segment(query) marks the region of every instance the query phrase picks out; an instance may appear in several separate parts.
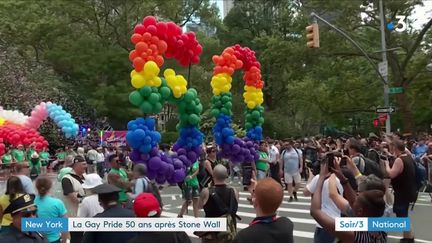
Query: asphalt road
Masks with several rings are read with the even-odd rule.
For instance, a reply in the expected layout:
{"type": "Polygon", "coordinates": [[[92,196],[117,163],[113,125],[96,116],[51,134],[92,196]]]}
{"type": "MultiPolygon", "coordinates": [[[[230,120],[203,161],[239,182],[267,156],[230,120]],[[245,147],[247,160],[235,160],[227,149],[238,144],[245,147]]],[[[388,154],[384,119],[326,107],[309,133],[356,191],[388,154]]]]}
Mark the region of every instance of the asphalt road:
{"type": "MultiPolygon", "coordinates": [[[[288,202],[288,197],[285,191],[284,200],[278,212],[278,215],[290,218],[294,225],[294,239],[296,243],[307,243],[312,242],[315,228],[315,220],[309,215],[310,197],[305,197],[300,193],[298,202],[288,202]]],[[[431,199],[428,194],[421,194],[413,212],[410,215],[416,237],[416,242],[427,243],[432,243],[432,237],[430,223],[432,216],[432,206],[431,199]]],[[[174,187],[165,187],[161,192],[164,204],[163,217],[176,217],[183,202],[181,197],[180,188],[174,187]]],[[[250,194],[247,192],[243,192],[243,188],[236,182],[229,184],[235,187],[240,191],[240,195],[238,215],[242,218],[237,225],[240,230],[248,226],[255,216],[255,213],[253,208],[245,198],[250,194]]],[[[402,234],[395,232],[390,232],[388,242],[398,242],[402,234]]],[[[54,182],[54,187],[53,194],[61,193],[59,185],[55,179],[55,175],[51,175],[54,182]]],[[[0,180],[0,195],[4,193],[5,187],[5,182],[0,180]]],[[[201,241],[191,233],[188,233],[191,238],[192,242],[197,243],[201,241]]],[[[192,206],[189,209],[189,215],[192,215],[192,206]]],[[[199,215],[204,216],[201,210],[199,215]]],[[[193,217],[185,215],[184,217],[193,217]]]]}

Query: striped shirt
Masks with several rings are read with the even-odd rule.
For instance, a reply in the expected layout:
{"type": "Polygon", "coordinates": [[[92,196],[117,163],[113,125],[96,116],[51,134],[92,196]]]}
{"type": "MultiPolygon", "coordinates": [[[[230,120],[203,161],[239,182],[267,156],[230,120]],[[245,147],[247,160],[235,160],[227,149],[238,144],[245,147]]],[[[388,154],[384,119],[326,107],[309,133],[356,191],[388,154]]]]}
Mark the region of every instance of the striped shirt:
{"type": "Polygon", "coordinates": [[[386,243],[387,241],[387,233],[383,231],[372,232],[362,231],[358,231],[354,232],[354,242],[357,243],[386,243]]]}

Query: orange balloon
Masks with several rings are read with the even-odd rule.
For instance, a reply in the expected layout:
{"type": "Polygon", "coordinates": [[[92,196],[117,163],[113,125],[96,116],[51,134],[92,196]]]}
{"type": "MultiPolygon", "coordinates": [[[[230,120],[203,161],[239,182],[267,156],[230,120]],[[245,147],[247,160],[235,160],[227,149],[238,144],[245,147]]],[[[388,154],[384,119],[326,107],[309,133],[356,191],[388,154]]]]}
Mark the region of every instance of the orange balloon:
{"type": "Polygon", "coordinates": [[[156,44],[160,41],[158,37],[156,36],[152,36],[151,38],[151,42],[152,44],[156,44]]]}
{"type": "Polygon", "coordinates": [[[149,56],[153,54],[153,51],[151,49],[147,49],[146,52],[149,56]]]}
{"type": "Polygon", "coordinates": [[[140,42],[136,44],[135,49],[138,53],[142,53],[146,51],[148,49],[148,45],[144,42],[140,42]]]}
{"type": "Polygon", "coordinates": [[[145,52],[141,53],[140,57],[144,60],[147,60],[148,56],[149,55],[145,52]]]}
{"type": "Polygon", "coordinates": [[[157,55],[159,56],[156,56],[155,60],[156,64],[160,67],[164,64],[164,60],[162,56],[161,55],[157,55]]]}
{"type": "Polygon", "coordinates": [[[145,62],[141,57],[138,57],[133,60],[133,65],[136,71],[138,72],[142,71],[142,70],[144,66],[145,62]]]}
{"type": "Polygon", "coordinates": [[[240,69],[243,65],[243,62],[240,60],[236,60],[235,67],[236,65],[236,69],[240,69]]]}
{"type": "Polygon", "coordinates": [[[158,50],[158,49],[156,45],[155,44],[152,44],[148,47],[154,52],[158,50]]]}
{"type": "Polygon", "coordinates": [[[138,54],[136,50],[132,50],[129,54],[129,59],[132,63],[133,61],[137,56],[138,58],[138,54]]]}
{"type": "Polygon", "coordinates": [[[137,33],[134,33],[131,37],[131,42],[134,44],[136,44],[142,40],[142,35],[137,33]]]}
{"type": "Polygon", "coordinates": [[[147,33],[144,33],[142,37],[143,41],[146,41],[147,42],[151,40],[152,36],[150,33],[146,32],[147,33]]]}
{"type": "Polygon", "coordinates": [[[217,55],[213,55],[212,60],[214,64],[217,64],[219,60],[219,56],[217,55]]]}
{"type": "Polygon", "coordinates": [[[155,61],[155,57],[153,56],[149,56],[148,59],[148,61],[155,61]]]}
{"type": "Polygon", "coordinates": [[[157,43],[159,53],[164,54],[167,49],[167,43],[165,41],[161,40],[157,43]]]}
{"type": "Polygon", "coordinates": [[[215,75],[221,73],[223,73],[224,72],[222,67],[220,66],[215,66],[213,70],[214,70],[213,73],[215,75]]]}

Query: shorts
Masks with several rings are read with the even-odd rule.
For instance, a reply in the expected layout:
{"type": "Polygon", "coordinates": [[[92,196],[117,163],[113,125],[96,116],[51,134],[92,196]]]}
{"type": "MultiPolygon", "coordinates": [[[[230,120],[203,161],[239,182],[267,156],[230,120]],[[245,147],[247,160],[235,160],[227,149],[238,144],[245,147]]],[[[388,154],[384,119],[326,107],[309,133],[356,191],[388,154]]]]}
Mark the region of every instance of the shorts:
{"type": "Polygon", "coordinates": [[[395,202],[393,206],[393,211],[396,215],[396,217],[408,217],[409,205],[410,205],[409,203],[399,202],[395,202]]]}
{"type": "Polygon", "coordinates": [[[198,187],[191,187],[183,185],[182,191],[182,195],[184,200],[189,201],[193,199],[194,198],[199,198],[199,191],[198,187]]]}
{"type": "Polygon", "coordinates": [[[287,173],[285,171],[284,175],[284,179],[285,183],[290,184],[294,183],[293,182],[293,181],[297,184],[299,184],[301,181],[301,177],[299,172],[297,172],[293,174],[287,173]]]}

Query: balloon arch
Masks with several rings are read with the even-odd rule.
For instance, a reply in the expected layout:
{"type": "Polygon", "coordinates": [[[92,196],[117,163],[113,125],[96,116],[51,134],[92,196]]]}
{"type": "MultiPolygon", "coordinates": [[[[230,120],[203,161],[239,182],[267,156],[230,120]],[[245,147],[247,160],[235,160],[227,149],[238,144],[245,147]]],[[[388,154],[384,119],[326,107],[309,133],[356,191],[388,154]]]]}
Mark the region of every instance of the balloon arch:
{"type": "Polygon", "coordinates": [[[35,149],[39,151],[48,146],[48,143],[43,136],[41,136],[37,130],[48,117],[49,117],[60,127],[66,138],[70,138],[75,137],[78,133],[79,126],[68,112],[65,111],[62,106],[49,102],[42,102],[33,109],[30,116],[26,116],[21,112],[17,110],[5,110],[0,106],[0,157],[5,153],[6,144],[16,147],[20,145],[28,146],[35,143],[35,149]]]}
{"type": "MultiPolygon", "coordinates": [[[[131,37],[131,41],[136,47],[128,54],[134,68],[131,73],[131,85],[136,89],[129,94],[129,100],[131,104],[137,107],[146,115],[159,113],[167,102],[176,106],[179,114],[179,122],[177,126],[179,133],[179,137],[173,147],[174,155],[170,156],[159,151],[157,146],[161,139],[161,135],[156,129],[155,119],[148,117],[135,119],[128,123],[127,143],[133,148],[130,158],[136,163],[146,164],[148,169],[148,177],[161,184],[165,182],[176,183],[183,181],[188,169],[199,157],[202,152],[201,146],[204,140],[204,136],[199,129],[200,117],[203,108],[196,90],[192,88],[187,89],[187,80],[172,69],[166,69],[163,73],[163,77],[159,77],[161,67],[164,63],[164,58],[175,58],[183,67],[198,63],[202,48],[193,32],[183,33],[180,27],[174,23],[158,21],[152,16],[146,16],[141,23],[137,24],[131,37]]],[[[264,84],[261,79],[259,62],[256,60],[255,53],[248,48],[243,48],[238,45],[225,49],[221,56],[214,56],[212,61],[216,64],[211,84],[213,89],[212,108],[211,114],[217,119],[213,131],[216,142],[222,149],[220,155],[235,162],[252,162],[258,158],[258,146],[255,142],[262,140],[263,108],[263,96],[262,89],[264,84]],[[246,114],[246,121],[247,137],[243,139],[236,138],[231,127],[232,106],[231,89],[232,75],[234,71],[241,68],[244,72],[245,88],[244,99],[247,107],[246,114]]]]}

